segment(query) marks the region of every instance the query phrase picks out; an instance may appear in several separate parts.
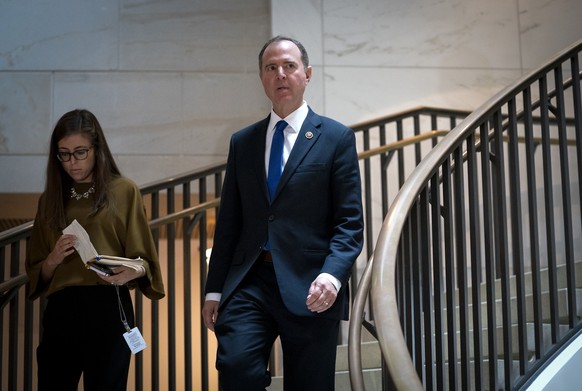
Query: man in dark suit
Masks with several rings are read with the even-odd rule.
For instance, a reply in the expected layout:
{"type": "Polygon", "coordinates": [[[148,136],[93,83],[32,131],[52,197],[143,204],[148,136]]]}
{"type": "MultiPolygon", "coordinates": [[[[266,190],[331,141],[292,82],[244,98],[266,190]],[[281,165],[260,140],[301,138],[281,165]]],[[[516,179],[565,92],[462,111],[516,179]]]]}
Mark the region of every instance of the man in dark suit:
{"type": "Polygon", "coordinates": [[[259,54],[260,79],[273,107],[268,117],[235,133],[232,137],[206,286],[206,300],[202,312],[205,324],[218,339],[217,366],[222,390],[264,390],[271,382],[267,367],[273,342],[280,336],[283,352],[284,386],[287,391],[334,390],[336,348],[340,320],[347,320],[349,308],[348,281],[352,267],[362,248],[363,229],[360,174],[353,131],[340,123],[314,113],[302,98],[312,72],[304,46],[294,39],[278,36],[267,42],[259,54]],[[281,141],[276,141],[276,127],[283,129],[281,141]],[[282,152],[272,157],[282,143],[282,152]]]}

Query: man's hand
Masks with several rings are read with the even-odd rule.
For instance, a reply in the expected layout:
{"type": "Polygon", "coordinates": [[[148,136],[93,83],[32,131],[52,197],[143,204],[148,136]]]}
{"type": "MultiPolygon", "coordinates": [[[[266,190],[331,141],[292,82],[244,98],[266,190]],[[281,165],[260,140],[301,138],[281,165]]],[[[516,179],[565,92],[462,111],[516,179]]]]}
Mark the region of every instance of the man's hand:
{"type": "Polygon", "coordinates": [[[210,330],[214,332],[214,325],[216,321],[218,314],[218,310],[219,302],[214,300],[206,300],[203,307],[202,312],[203,319],[206,327],[210,330]]]}
{"type": "Polygon", "coordinates": [[[326,277],[319,277],[311,284],[306,302],[307,307],[311,311],[320,313],[325,311],[331,307],[337,298],[337,291],[334,285],[326,277]]]}

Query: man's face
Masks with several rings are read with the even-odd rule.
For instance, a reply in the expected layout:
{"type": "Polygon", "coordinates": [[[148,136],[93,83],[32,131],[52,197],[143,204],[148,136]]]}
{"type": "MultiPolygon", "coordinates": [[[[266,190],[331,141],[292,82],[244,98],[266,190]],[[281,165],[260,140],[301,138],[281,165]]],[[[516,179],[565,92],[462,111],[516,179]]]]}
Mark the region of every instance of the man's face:
{"type": "Polygon", "coordinates": [[[275,112],[281,117],[284,118],[289,114],[297,109],[302,104],[304,92],[311,76],[311,67],[305,69],[301,60],[301,53],[297,46],[291,41],[281,41],[270,44],[264,51],[262,61],[262,67],[260,70],[260,77],[266,94],[271,101],[275,112]]]}

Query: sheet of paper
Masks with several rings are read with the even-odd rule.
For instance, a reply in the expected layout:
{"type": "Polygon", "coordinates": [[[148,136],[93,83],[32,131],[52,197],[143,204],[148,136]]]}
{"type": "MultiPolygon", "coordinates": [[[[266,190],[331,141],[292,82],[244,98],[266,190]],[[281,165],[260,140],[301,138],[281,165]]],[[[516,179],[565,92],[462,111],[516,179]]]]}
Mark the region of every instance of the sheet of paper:
{"type": "Polygon", "coordinates": [[[78,220],[73,220],[73,222],[63,230],[63,234],[71,234],[76,236],[77,240],[74,246],[81,258],[85,264],[98,256],[97,252],[90,240],[89,236],[85,229],[76,221],[78,220]]]}

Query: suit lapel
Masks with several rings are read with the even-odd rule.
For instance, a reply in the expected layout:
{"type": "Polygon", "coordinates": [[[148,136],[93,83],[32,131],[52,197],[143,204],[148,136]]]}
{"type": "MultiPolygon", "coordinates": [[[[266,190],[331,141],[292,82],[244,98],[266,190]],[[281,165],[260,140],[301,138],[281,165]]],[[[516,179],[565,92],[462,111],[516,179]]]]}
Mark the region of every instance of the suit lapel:
{"type": "Polygon", "coordinates": [[[306,155],[316,142],[320,135],[320,131],[321,121],[319,116],[309,109],[309,112],[302,126],[292,150],[286,163],[275,194],[275,199],[284,187],[306,155]]]}
{"type": "Polygon", "coordinates": [[[253,139],[257,141],[253,143],[251,154],[254,161],[253,163],[258,182],[263,190],[264,194],[268,202],[269,196],[265,167],[265,159],[266,137],[267,128],[270,117],[269,115],[267,118],[257,124],[255,128],[257,136],[253,139]]]}

